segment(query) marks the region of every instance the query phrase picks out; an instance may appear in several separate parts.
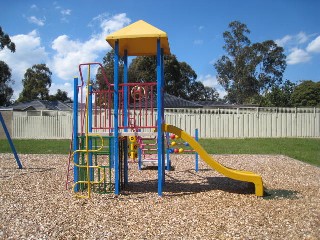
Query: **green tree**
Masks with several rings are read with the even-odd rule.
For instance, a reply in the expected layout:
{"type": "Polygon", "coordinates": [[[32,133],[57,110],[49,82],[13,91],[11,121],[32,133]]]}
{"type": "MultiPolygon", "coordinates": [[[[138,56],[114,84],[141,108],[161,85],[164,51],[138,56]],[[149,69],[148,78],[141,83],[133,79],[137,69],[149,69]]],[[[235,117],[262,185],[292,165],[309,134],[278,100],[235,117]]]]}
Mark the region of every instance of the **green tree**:
{"type": "Polygon", "coordinates": [[[305,80],[300,83],[294,90],[292,94],[292,101],[294,106],[299,107],[313,107],[320,106],[320,82],[314,82],[310,80],[305,80]]]}
{"type": "Polygon", "coordinates": [[[71,101],[71,98],[69,98],[67,92],[65,91],[60,90],[62,89],[58,89],[56,94],[54,95],[50,95],[48,99],[48,100],[53,101],[63,101],[61,102],[71,101]]]}
{"type": "Polygon", "coordinates": [[[156,57],[152,56],[147,56],[149,57],[143,56],[139,56],[135,58],[134,58],[131,63],[128,70],[129,82],[144,82],[142,83],[151,82],[156,82],[156,57]]]}
{"type": "Polygon", "coordinates": [[[4,49],[6,47],[10,50],[12,51],[10,52],[15,52],[15,45],[11,40],[8,34],[4,33],[1,26],[0,27],[0,50],[4,49]]]}
{"type": "MultiPolygon", "coordinates": [[[[167,55],[164,57],[165,87],[165,92],[175,96],[190,100],[213,100],[218,94],[214,88],[204,87],[201,82],[196,81],[197,76],[194,70],[187,63],[178,61],[175,55],[167,55]]],[[[151,82],[156,82],[156,56],[138,56],[132,60],[128,70],[128,82],[140,82],[144,83],[151,82]]],[[[113,83],[114,69],[114,62],[113,58],[114,54],[114,49],[106,54],[103,60],[103,64],[106,75],[110,82],[113,83]]],[[[107,87],[101,69],[99,69],[96,77],[97,79],[95,86],[96,89],[106,89],[107,87]]],[[[124,63],[123,59],[120,59],[119,64],[119,83],[123,82],[123,75],[124,63]]]]}
{"type": "MultiPolygon", "coordinates": [[[[13,94],[13,90],[10,85],[14,83],[14,82],[11,78],[11,70],[7,64],[3,61],[0,61],[0,106],[4,105],[5,106],[10,104],[10,101],[13,94]]],[[[11,40],[8,34],[4,33],[1,26],[0,27],[0,51],[7,47],[11,52],[15,52],[15,45],[11,40]]]]}
{"type": "Polygon", "coordinates": [[[280,86],[276,86],[272,87],[270,92],[266,93],[261,102],[262,102],[261,106],[278,107],[292,107],[293,105],[292,98],[292,94],[296,86],[296,84],[288,80],[287,80],[280,86]]]}
{"type": "Polygon", "coordinates": [[[11,83],[13,83],[13,81],[11,78],[11,70],[7,64],[5,62],[1,61],[0,61],[0,106],[6,106],[10,104],[10,100],[13,94],[13,90],[10,86],[11,83]]]}
{"type": "MultiPolygon", "coordinates": [[[[189,100],[199,101],[202,100],[211,100],[213,95],[209,93],[217,92],[216,90],[208,87],[204,87],[202,83],[196,80],[197,76],[194,70],[187,63],[178,61],[175,55],[168,55],[164,57],[164,66],[165,92],[172,95],[189,100]],[[209,96],[209,99],[205,98],[209,96]]],[[[153,55],[152,57],[139,56],[132,61],[129,68],[129,76],[130,82],[156,82],[156,59],[153,55]]]]}
{"type": "Polygon", "coordinates": [[[206,85],[204,93],[205,95],[204,100],[207,101],[211,101],[215,102],[219,100],[219,94],[214,88],[208,87],[206,85]]]}
{"type": "MultiPolygon", "coordinates": [[[[205,89],[202,83],[198,81],[196,81],[197,77],[197,75],[190,65],[185,62],[178,62],[177,60],[177,66],[173,65],[174,69],[173,68],[173,72],[176,68],[178,71],[178,75],[176,75],[176,77],[169,78],[169,76],[166,80],[166,86],[165,91],[169,92],[173,90],[174,89],[176,89],[177,95],[177,96],[187,100],[192,100],[196,101],[201,100],[201,96],[203,97],[205,90],[205,89]],[[172,85],[172,90],[170,89],[172,85]]],[[[169,69],[173,66],[170,62],[166,62],[167,69],[169,69]]],[[[175,95],[174,91],[170,94],[175,95]]]]}
{"type": "Polygon", "coordinates": [[[272,88],[273,87],[282,84],[282,78],[286,65],[284,50],[271,40],[265,41],[261,43],[255,43],[253,45],[247,35],[251,32],[246,25],[238,21],[234,21],[229,24],[230,31],[224,31],[223,36],[226,44],[223,47],[227,54],[222,56],[214,65],[218,75],[218,81],[227,92],[227,100],[231,103],[241,104],[246,103],[253,103],[272,88]]]}
{"type": "Polygon", "coordinates": [[[51,78],[52,73],[46,65],[47,64],[37,64],[30,67],[32,68],[27,69],[25,75],[24,73],[24,78],[22,81],[23,85],[23,89],[19,96],[18,101],[19,102],[35,100],[35,99],[46,100],[49,98],[49,89],[51,86],[52,81],[51,78]]]}

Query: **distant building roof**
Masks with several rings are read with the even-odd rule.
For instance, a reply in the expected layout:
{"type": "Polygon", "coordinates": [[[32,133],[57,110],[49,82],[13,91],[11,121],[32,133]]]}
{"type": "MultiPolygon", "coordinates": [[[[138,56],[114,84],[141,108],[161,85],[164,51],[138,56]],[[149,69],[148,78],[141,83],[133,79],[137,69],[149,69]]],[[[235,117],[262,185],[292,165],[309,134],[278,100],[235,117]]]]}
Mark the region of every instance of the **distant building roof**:
{"type": "Polygon", "coordinates": [[[165,93],[164,96],[164,108],[200,108],[204,107],[200,104],[199,104],[196,102],[189,101],[172,95],[165,93]]]}
{"type": "Polygon", "coordinates": [[[7,107],[5,106],[0,106],[0,111],[8,111],[13,110],[12,107],[12,106],[7,107]]]}
{"type": "MultiPolygon", "coordinates": [[[[166,93],[164,93],[164,98],[163,105],[164,103],[164,108],[202,108],[202,105],[198,104],[194,102],[183,99],[166,93]]],[[[144,99],[142,99],[140,104],[144,107],[147,105],[147,107],[152,108],[150,107],[157,108],[156,97],[155,95],[153,101],[144,99]]],[[[131,102],[130,107],[134,106],[132,104],[131,102]]]]}
{"type": "MultiPolygon", "coordinates": [[[[164,92],[164,108],[227,108],[250,107],[257,107],[257,105],[237,105],[227,104],[222,102],[204,101],[190,101],[168,94],[164,92]]],[[[52,101],[42,100],[35,100],[27,102],[19,103],[9,107],[9,108],[13,108],[14,111],[18,111],[39,110],[37,111],[46,110],[69,111],[73,109],[73,103],[71,102],[52,101]]],[[[156,96],[153,102],[149,101],[146,103],[150,108],[152,105],[156,109],[156,96]]],[[[82,108],[85,108],[85,103],[82,103],[82,108]]],[[[145,104],[143,101],[142,103],[143,107],[145,104]]]]}
{"type": "Polygon", "coordinates": [[[63,103],[61,101],[57,101],[37,100],[32,100],[34,101],[25,102],[16,104],[12,106],[14,111],[18,111],[37,110],[57,110],[64,111],[73,110],[67,104],[63,103]]]}

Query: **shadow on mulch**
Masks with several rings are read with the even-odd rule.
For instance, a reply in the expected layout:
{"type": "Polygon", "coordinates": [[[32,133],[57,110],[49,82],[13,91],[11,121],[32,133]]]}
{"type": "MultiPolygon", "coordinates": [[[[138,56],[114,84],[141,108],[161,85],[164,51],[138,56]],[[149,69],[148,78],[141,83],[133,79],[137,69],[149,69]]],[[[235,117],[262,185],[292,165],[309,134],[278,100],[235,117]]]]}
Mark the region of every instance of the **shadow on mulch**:
{"type": "MultiPolygon", "coordinates": [[[[172,196],[179,195],[188,195],[215,190],[219,190],[231,193],[244,194],[254,194],[254,184],[250,183],[238,181],[224,177],[207,177],[205,181],[197,183],[190,183],[189,180],[179,180],[171,179],[167,176],[166,182],[164,188],[164,193],[168,193],[172,196]]],[[[151,180],[149,181],[133,182],[129,182],[129,185],[125,189],[126,194],[137,194],[149,192],[157,192],[157,180],[151,180]]]]}
{"type": "Polygon", "coordinates": [[[282,189],[267,189],[265,192],[265,196],[262,198],[266,200],[285,199],[298,199],[299,197],[299,192],[297,191],[282,189]]]}
{"type": "MultiPolygon", "coordinates": [[[[166,174],[165,176],[166,182],[163,191],[165,195],[173,196],[184,195],[188,195],[217,190],[220,190],[224,192],[231,193],[247,195],[255,195],[255,187],[253,183],[240,181],[221,176],[217,177],[210,177],[202,176],[201,173],[198,173],[193,170],[186,170],[181,172],[184,176],[189,176],[190,178],[186,178],[182,179],[166,174]]],[[[148,192],[157,193],[157,188],[158,184],[157,180],[146,180],[148,181],[130,182],[129,181],[129,185],[125,187],[125,195],[146,193],[148,192]]],[[[299,192],[290,190],[282,189],[265,189],[263,199],[267,200],[282,199],[299,199],[299,192]]],[[[206,168],[199,171],[206,171],[206,168]]],[[[155,170],[156,168],[152,169],[155,170]]]]}

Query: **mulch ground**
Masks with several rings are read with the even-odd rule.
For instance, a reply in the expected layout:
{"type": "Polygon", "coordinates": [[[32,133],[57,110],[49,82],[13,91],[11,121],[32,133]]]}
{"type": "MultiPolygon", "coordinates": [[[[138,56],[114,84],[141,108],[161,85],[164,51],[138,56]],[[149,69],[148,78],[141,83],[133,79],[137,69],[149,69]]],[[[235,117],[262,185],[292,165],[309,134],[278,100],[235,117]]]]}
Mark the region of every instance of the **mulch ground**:
{"type": "Polygon", "coordinates": [[[252,171],[261,175],[268,195],[264,197],[255,197],[251,184],[232,180],[224,177],[200,161],[198,173],[194,171],[194,160],[192,155],[172,155],[173,171],[166,172],[166,182],[163,197],[157,196],[157,171],[150,169],[139,171],[136,164],[129,163],[129,187],[119,195],[93,193],[91,199],[76,199],[71,189],[65,190],[67,155],[19,155],[25,169],[18,170],[12,154],[0,154],[0,239],[196,239],[320,239],[320,168],[306,164],[284,156],[274,155],[217,155],[213,156],[221,163],[232,168],[252,171]]]}

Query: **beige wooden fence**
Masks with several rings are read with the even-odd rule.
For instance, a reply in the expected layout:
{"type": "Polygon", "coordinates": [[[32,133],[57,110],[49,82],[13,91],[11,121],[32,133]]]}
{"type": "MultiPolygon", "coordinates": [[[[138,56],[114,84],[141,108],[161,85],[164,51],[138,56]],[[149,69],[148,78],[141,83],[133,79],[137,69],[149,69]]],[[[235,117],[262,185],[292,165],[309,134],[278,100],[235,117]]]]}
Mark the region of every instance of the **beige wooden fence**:
{"type": "Polygon", "coordinates": [[[70,139],[72,135],[72,112],[65,112],[61,113],[56,111],[44,111],[39,113],[38,111],[31,111],[27,112],[13,112],[12,137],[20,139],[70,139]]]}
{"type": "MultiPolygon", "coordinates": [[[[165,109],[165,115],[166,123],[174,125],[193,135],[196,128],[199,129],[199,136],[202,138],[274,138],[287,137],[320,138],[320,108],[228,108],[226,109],[165,109]]],[[[34,112],[20,113],[14,112],[12,123],[12,134],[13,138],[17,138],[60,139],[69,139],[72,134],[72,113],[68,112],[44,112],[37,114],[34,112]]],[[[153,117],[155,122],[156,116],[153,117]]]]}
{"type": "Polygon", "coordinates": [[[320,109],[314,108],[305,108],[301,109],[291,108],[238,108],[234,109],[202,109],[192,110],[188,109],[180,110],[167,110],[165,114],[167,123],[177,126],[192,134],[195,128],[199,128],[199,134],[201,138],[257,138],[290,137],[320,137],[320,109]]]}

